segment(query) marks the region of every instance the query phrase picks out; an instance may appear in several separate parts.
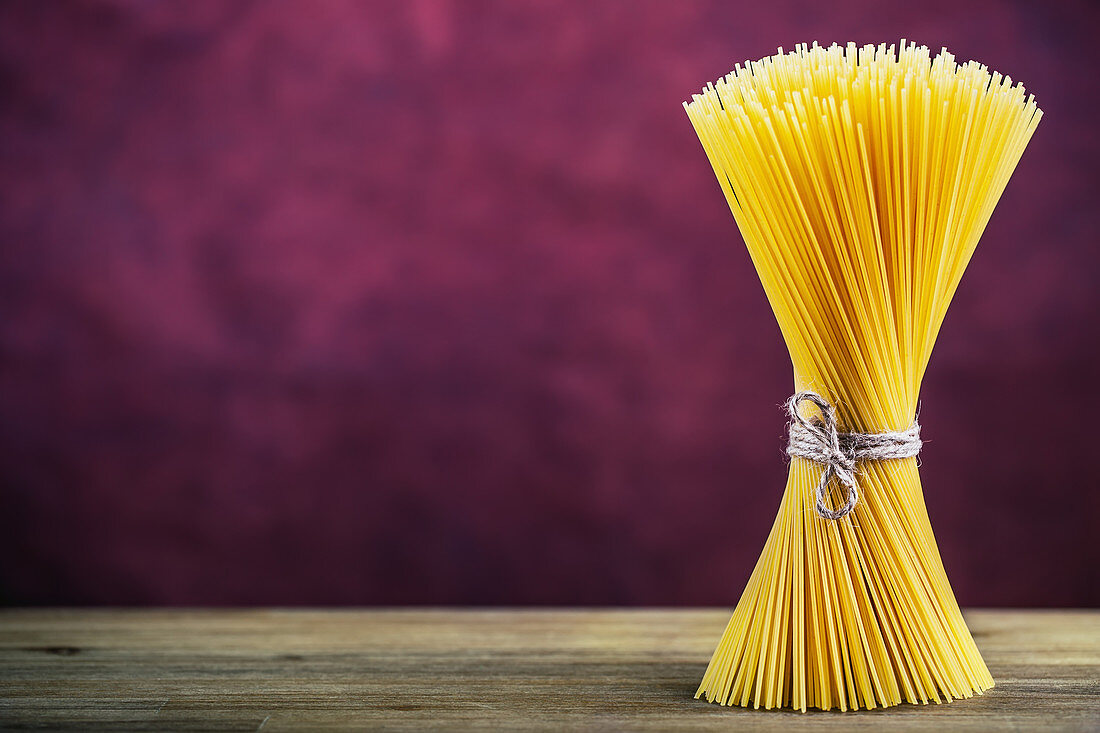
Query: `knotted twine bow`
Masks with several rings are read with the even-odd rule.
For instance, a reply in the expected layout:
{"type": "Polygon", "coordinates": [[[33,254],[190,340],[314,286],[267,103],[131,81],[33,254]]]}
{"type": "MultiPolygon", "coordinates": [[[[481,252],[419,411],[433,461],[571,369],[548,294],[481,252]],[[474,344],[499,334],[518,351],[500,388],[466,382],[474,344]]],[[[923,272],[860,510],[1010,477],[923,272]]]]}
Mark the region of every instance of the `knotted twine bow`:
{"type": "Polygon", "coordinates": [[[789,398],[786,404],[791,420],[789,427],[787,452],[789,456],[808,459],[824,466],[816,491],[816,511],[822,518],[837,520],[851,512],[858,501],[856,466],[858,460],[882,460],[907,458],[917,455],[921,449],[920,426],[915,420],[907,430],[881,433],[855,433],[839,432],[834,407],[824,398],[812,391],[801,391],[789,398]],[[826,505],[826,490],[833,477],[847,488],[847,502],[834,511],[826,505]],[[808,420],[799,413],[799,406],[804,401],[812,402],[821,410],[821,417],[808,420]]]}

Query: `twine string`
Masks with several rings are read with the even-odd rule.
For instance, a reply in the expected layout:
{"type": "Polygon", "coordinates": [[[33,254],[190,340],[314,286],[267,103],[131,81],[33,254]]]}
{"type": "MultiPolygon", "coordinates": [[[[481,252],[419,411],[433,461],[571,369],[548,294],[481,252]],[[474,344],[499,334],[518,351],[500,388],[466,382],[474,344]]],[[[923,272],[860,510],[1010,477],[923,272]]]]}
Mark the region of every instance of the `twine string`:
{"type": "Polygon", "coordinates": [[[786,404],[791,421],[789,426],[787,451],[788,456],[804,458],[824,466],[816,490],[816,511],[823,518],[837,520],[850,513],[859,501],[856,473],[858,461],[899,459],[917,456],[922,446],[919,424],[915,421],[906,430],[877,433],[839,432],[835,408],[829,401],[813,391],[802,391],[791,396],[786,404]],[[833,510],[826,503],[828,485],[834,478],[847,489],[847,499],[845,505],[833,510]],[[807,419],[799,413],[801,403],[808,401],[817,406],[821,414],[820,418],[807,419]]]}

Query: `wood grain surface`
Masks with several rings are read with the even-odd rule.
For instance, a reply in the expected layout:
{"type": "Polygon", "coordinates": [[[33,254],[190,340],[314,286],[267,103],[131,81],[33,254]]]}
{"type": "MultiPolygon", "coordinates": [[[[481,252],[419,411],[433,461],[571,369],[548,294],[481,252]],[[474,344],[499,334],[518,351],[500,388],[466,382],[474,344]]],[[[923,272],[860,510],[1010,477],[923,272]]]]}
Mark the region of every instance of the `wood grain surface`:
{"type": "Polygon", "coordinates": [[[891,730],[967,731],[1100,730],[1100,611],[973,611],[966,615],[998,685],[984,696],[945,704],[909,705],[858,713],[767,711],[726,708],[693,699],[694,690],[729,615],[728,610],[432,610],[0,610],[0,727],[10,729],[91,730],[209,730],[262,731],[367,729],[726,730],[869,730],[888,724],[891,730]]]}

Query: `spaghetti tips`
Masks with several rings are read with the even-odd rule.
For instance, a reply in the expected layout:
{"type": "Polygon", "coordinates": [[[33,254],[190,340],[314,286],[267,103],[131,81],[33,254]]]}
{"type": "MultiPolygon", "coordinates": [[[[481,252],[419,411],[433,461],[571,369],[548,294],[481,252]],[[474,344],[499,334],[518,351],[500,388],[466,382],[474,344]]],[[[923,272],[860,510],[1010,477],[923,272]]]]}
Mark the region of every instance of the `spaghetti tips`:
{"type": "Polygon", "coordinates": [[[794,362],[795,391],[821,394],[800,409],[798,441],[850,436],[896,447],[866,454],[807,444],[793,453],[785,494],[768,540],[695,695],[726,705],[847,710],[970,697],[994,684],[963,619],[943,567],[927,514],[915,456],[920,440],[913,432],[919,390],[942,320],[990,215],[1043,114],[1021,85],[974,62],[959,65],[945,49],[937,55],[903,40],[899,46],[806,46],[744,65],[692,97],[686,109],[738,224],[794,362]],[[812,432],[830,419],[824,409],[834,410],[832,434],[812,432]]]}

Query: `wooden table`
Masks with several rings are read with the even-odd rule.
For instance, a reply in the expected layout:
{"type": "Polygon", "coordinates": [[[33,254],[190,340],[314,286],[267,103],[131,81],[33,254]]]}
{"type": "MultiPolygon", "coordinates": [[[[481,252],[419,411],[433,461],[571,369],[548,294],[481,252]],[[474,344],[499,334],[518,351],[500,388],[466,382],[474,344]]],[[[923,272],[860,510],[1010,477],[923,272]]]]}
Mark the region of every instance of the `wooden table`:
{"type": "Polygon", "coordinates": [[[728,618],[729,610],[346,610],[0,610],[0,727],[82,730],[228,730],[251,731],[363,729],[638,729],[731,730],[868,729],[956,731],[975,730],[1100,730],[1100,611],[972,611],[966,616],[998,684],[984,696],[952,703],[853,713],[758,711],[720,707],[692,699],[709,655],[728,618]]]}

